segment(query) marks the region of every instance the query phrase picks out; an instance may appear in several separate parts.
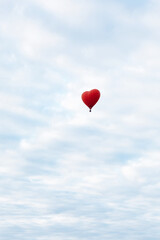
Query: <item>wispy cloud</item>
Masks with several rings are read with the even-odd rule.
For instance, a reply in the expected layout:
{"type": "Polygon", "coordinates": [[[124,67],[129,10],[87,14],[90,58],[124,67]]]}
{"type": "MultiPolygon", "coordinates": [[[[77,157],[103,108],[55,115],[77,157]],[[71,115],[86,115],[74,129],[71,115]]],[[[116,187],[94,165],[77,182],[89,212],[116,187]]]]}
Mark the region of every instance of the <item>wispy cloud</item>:
{"type": "Polygon", "coordinates": [[[0,29],[0,137],[0,211],[1,219],[0,238],[7,240],[12,239],[62,240],[95,239],[137,239],[158,240],[160,236],[159,231],[159,195],[158,191],[160,183],[159,172],[160,168],[159,161],[160,155],[159,151],[160,133],[159,129],[160,111],[159,57],[160,53],[159,38],[159,2],[151,0],[131,3],[125,0],[117,1],[51,1],[32,1],[0,2],[0,29]],[[97,87],[101,92],[101,97],[91,113],[81,100],[82,92],[97,87]]]}

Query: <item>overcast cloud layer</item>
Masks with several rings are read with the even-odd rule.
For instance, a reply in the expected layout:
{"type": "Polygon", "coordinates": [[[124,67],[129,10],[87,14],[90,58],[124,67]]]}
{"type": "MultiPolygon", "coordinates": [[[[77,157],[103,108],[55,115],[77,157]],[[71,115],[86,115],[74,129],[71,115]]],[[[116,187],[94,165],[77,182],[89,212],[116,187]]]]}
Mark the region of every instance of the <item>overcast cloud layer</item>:
{"type": "Polygon", "coordinates": [[[131,1],[127,0],[56,0],[25,0],[21,1],[1,0],[0,5],[0,240],[7,240],[114,240],[160,240],[160,234],[160,14],[160,0],[131,1]],[[101,92],[101,97],[99,101],[90,113],[81,100],[81,95],[84,91],[98,88],[101,92]]]}

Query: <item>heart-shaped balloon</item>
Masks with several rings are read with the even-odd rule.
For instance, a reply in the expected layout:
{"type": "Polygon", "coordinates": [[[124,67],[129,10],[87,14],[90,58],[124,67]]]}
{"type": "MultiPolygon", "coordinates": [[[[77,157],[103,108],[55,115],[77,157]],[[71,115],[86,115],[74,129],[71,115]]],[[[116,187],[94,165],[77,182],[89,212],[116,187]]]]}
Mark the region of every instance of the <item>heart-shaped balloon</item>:
{"type": "Polygon", "coordinates": [[[89,107],[91,113],[91,111],[92,107],[96,104],[100,97],[100,91],[96,89],[94,89],[90,91],[86,91],[81,95],[83,96],[81,96],[84,103],[89,107]]]}

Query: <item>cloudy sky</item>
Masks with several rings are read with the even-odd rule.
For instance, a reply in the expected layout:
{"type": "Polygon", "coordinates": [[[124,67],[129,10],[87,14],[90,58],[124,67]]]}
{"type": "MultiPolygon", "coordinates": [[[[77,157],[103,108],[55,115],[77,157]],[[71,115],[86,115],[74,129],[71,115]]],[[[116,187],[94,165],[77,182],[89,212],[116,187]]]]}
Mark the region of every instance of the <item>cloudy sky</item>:
{"type": "Polygon", "coordinates": [[[160,240],[160,235],[160,57],[160,0],[54,0],[0,0],[0,240],[103,240],[160,240]],[[90,113],[81,100],[81,95],[84,91],[98,88],[101,93],[101,98],[90,113]]]}

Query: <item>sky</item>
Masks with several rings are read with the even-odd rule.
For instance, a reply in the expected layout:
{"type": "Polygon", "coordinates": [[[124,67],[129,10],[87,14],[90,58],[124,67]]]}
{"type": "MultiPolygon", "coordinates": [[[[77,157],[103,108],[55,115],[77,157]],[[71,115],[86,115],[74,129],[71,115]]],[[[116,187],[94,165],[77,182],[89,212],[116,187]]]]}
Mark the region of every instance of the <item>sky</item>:
{"type": "Polygon", "coordinates": [[[0,0],[0,227],[0,240],[106,240],[160,240],[160,234],[160,95],[160,0],[137,0],[133,1],[125,0],[40,0],[0,0]],[[81,93],[95,88],[100,90],[101,96],[98,102],[93,108],[91,113],[81,99],[81,93]]]}

